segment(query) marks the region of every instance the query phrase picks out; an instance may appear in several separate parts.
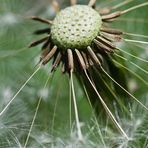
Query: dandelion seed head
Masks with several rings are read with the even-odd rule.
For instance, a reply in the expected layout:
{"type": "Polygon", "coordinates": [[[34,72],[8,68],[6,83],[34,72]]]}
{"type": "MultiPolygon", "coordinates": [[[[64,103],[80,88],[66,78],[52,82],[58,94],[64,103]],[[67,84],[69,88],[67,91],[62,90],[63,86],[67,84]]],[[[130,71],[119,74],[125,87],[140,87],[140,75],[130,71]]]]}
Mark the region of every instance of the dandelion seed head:
{"type": "Polygon", "coordinates": [[[81,49],[85,48],[90,45],[94,38],[98,35],[102,22],[101,17],[98,12],[97,12],[93,9],[90,7],[83,5],[76,5],[74,6],[68,7],[64,9],[55,17],[51,30],[52,41],[53,41],[55,45],[56,45],[60,48],[65,49],[81,49]]]}

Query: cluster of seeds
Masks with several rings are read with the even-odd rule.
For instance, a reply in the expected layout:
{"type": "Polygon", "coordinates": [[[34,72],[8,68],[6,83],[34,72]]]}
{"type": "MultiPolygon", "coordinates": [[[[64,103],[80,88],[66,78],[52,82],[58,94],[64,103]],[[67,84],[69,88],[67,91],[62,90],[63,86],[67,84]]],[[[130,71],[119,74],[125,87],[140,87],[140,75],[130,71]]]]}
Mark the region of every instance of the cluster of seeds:
{"type": "Polygon", "coordinates": [[[90,45],[94,38],[98,35],[100,29],[101,23],[102,25],[101,16],[95,10],[88,6],[82,5],[74,5],[76,6],[69,7],[61,11],[56,17],[53,22],[53,24],[51,28],[51,35],[53,43],[59,47],[59,48],[66,49],[85,49],[90,45]]]}

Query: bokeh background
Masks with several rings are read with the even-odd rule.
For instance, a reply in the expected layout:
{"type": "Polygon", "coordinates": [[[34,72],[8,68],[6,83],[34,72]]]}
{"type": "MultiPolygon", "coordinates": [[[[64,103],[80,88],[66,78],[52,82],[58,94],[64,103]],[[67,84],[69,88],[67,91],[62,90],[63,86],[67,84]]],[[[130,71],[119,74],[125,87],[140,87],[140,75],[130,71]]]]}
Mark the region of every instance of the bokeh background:
{"type": "MultiPolygon", "coordinates": [[[[85,142],[80,144],[77,140],[74,118],[74,112],[72,117],[73,121],[73,126],[69,129],[69,78],[67,74],[63,75],[61,72],[60,68],[53,74],[50,73],[50,67],[51,63],[49,63],[36,74],[16,98],[8,109],[0,118],[0,147],[5,148],[9,147],[12,148],[23,147],[32,121],[39,97],[43,97],[36,120],[27,146],[31,148],[42,147],[54,147],[61,148],[94,147],[103,147],[140,148],[144,148],[148,147],[148,125],[147,112],[139,106],[136,102],[132,101],[133,103],[130,110],[131,116],[130,120],[123,112],[122,119],[115,113],[116,117],[125,130],[132,139],[130,142],[125,141],[121,134],[116,131],[116,129],[110,129],[110,118],[104,126],[103,118],[98,116],[98,122],[96,122],[91,109],[86,98],[86,96],[79,81],[74,76],[74,82],[79,113],[83,133],[85,138],[85,142]],[[49,77],[49,82],[46,88],[43,86],[49,77]]],[[[51,19],[55,18],[55,11],[51,0],[0,0],[0,111],[4,108],[12,97],[33,72],[40,56],[40,46],[32,48],[27,48],[30,42],[40,38],[32,34],[37,29],[46,27],[46,25],[31,21],[29,17],[33,15],[51,19]]],[[[128,32],[139,34],[148,35],[148,10],[147,6],[125,14],[110,26],[115,27],[128,32]]],[[[127,84],[131,93],[141,100],[141,102],[148,106],[148,87],[133,75],[127,71],[126,74],[127,80],[127,84]]],[[[148,46],[143,44],[119,43],[118,45],[124,50],[144,59],[148,61],[148,46]]],[[[131,61],[148,71],[148,64],[125,54],[124,56],[129,60],[125,62],[125,65],[134,73],[141,77],[146,81],[148,81],[147,74],[130,63],[131,61]]],[[[104,0],[106,1],[97,0],[97,7],[108,7],[116,5],[124,0],[104,0]]],[[[134,0],[130,3],[122,7],[118,8],[118,10],[123,10],[137,4],[147,2],[147,0],[134,0]]],[[[64,8],[70,4],[68,0],[59,0],[61,8],[64,8]]],[[[131,37],[130,39],[135,39],[144,41],[148,41],[148,39],[146,38],[131,37]]],[[[87,4],[89,0],[80,0],[79,4],[87,4]]]]}

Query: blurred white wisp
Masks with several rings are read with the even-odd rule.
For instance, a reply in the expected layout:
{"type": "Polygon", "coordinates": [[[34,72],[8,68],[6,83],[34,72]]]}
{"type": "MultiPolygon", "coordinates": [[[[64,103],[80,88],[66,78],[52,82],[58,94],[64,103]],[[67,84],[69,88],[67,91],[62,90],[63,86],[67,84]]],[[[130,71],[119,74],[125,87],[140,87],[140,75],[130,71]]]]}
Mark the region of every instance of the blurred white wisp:
{"type": "Polygon", "coordinates": [[[8,13],[3,13],[5,14],[0,15],[0,21],[1,19],[0,24],[1,25],[3,26],[8,25],[14,25],[18,23],[20,23],[21,20],[19,16],[11,12],[6,12],[8,13]]]}
{"type": "Polygon", "coordinates": [[[9,87],[2,87],[0,90],[0,110],[2,110],[4,106],[8,103],[13,95],[13,92],[11,88],[9,87]]]}
{"type": "Polygon", "coordinates": [[[2,89],[2,94],[3,102],[2,100],[1,105],[3,105],[7,104],[11,97],[12,97],[13,93],[11,88],[9,87],[7,87],[5,88],[2,89]]]}

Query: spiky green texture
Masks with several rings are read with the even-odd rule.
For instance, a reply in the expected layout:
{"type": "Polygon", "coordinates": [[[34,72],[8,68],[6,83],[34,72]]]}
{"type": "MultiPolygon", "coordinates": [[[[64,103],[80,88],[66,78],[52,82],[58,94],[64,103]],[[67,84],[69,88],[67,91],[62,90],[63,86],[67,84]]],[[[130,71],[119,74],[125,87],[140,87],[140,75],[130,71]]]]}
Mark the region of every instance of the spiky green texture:
{"type": "Polygon", "coordinates": [[[82,49],[84,48],[85,49],[86,47],[91,45],[91,43],[95,37],[96,37],[99,32],[102,23],[101,18],[101,17],[98,12],[95,11],[95,10],[88,6],[84,5],[77,5],[69,7],[68,7],[60,12],[56,17],[54,20],[53,26],[52,26],[51,30],[51,34],[53,43],[57,45],[59,48],[64,49],[82,49]]]}

